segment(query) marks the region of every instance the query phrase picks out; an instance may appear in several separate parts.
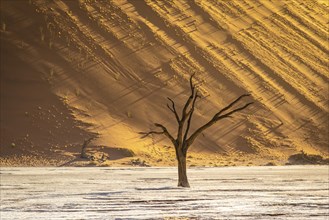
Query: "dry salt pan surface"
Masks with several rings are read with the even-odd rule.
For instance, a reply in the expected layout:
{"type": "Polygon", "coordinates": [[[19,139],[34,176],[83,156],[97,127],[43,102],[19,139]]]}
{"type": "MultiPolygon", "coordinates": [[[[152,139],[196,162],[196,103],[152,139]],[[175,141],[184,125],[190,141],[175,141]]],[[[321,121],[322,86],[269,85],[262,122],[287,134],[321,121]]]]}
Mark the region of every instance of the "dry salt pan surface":
{"type": "Polygon", "coordinates": [[[329,219],[328,179],[329,171],[328,166],[287,166],[285,167],[236,167],[214,168],[192,168],[187,171],[190,178],[191,188],[185,189],[175,187],[177,179],[175,168],[76,168],[69,167],[55,168],[1,168],[1,209],[0,220],[11,219],[163,219],[180,218],[205,219],[329,219]]]}

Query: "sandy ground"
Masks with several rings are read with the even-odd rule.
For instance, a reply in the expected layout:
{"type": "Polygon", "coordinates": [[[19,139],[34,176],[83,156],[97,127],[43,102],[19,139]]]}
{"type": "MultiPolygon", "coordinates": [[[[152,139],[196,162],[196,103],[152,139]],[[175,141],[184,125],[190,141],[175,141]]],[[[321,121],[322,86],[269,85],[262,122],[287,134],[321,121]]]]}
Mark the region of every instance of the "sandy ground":
{"type": "MultiPolygon", "coordinates": [[[[328,157],[328,22],[329,7],[326,0],[263,0],[259,1],[249,0],[220,1],[186,0],[160,1],[138,0],[92,1],[1,0],[1,142],[0,149],[1,165],[19,165],[20,161],[29,161],[20,164],[41,165],[62,165],[76,159],[84,139],[93,136],[99,137],[89,146],[94,154],[109,156],[111,164],[128,164],[132,155],[151,164],[174,165],[169,141],[159,135],[140,140],[138,132],[153,129],[153,122],[163,123],[173,135],[176,131],[176,121],[166,106],[168,96],[175,100],[180,111],[189,93],[188,79],[194,72],[202,97],[196,107],[192,130],[204,124],[219,109],[243,93],[250,93],[255,104],[249,109],[220,123],[202,134],[192,147],[191,158],[203,158],[201,164],[207,165],[211,162],[224,165],[229,163],[242,164],[239,160],[255,164],[264,164],[263,159],[283,165],[289,155],[301,151],[328,157]]],[[[191,164],[198,163],[199,159],[195,159],[191,164]]]]}
{"type": "Polygon", "coordinates": [[[319,220],[327,219],[329,215],[328,198],[328,166],[290,166],[288,167],[252,167],[216,168],[192,168],[188,170],[191,188],[187,189],[176,188],[177,172],[174,168],[34,168],[1,168],[1,197],[0,214],[2,220],[13,219],[169,219],[268,219],[304,220],[309,219],[319,220]]]}

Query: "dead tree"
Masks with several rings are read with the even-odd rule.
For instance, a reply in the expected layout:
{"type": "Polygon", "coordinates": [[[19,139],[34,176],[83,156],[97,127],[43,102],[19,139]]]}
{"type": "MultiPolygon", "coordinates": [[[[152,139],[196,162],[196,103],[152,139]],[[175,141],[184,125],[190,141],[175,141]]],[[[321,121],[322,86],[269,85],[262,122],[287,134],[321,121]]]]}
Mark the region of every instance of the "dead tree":
{"type": "Polygon", "coordinates": [[[80,157],[86,159],[88,159],[89,158],[86,152],[87,147],[90,142],[96,138],[94,137],[90,137],[92,138],[85,139],[83,145],[82,143],[82,148],[80,157]]]}
{"type": "Polygon", "coordinates": [[[189,187],[189,184],[186,171],[186,160],[187,152],[190,147],[198,136],[204,131],[219,121],[226,118],[230,118],[233,114],[246,108],[254,102],[250,102],[238,108],[232,109],[237,103],[245,97],[251,96],[247,94],[242,95],[225,107],[219,111],[206,123],[197,129],[189,136],[189,132],[194,111],[195,111],[195,105],[200,96],[193,81],[194,73],[190,78],[190,84],[191,94],[187,100],[182,110],[181,116],[178,112],[176,108],[175,103],[172,99],[168,97],[170,104],[167,104],[168,109],[173,113],[175,117],[178,124],[177,134],[176,138],[172,135],[164,125],[157,123],[153,124],[161,130],[157,131],[153,130],[148,132],[140,132],[143,136],[140,138],[144,138],[148,136],[153,134],[160,135],[164,135],[171,141],[175,148],[176,156],[178,163],[178,186],[183,187],[189,187]]]}

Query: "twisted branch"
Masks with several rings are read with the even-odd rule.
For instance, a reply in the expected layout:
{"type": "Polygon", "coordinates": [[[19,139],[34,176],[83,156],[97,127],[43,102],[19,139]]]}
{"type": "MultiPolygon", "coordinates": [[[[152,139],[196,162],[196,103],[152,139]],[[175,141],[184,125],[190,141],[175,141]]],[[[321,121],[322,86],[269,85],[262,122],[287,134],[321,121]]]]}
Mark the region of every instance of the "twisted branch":
{"type": "Polygon", "coordinates": [[[171,104],[167,104],[168,109],[175,115],[176,120],[178,123],[177,138],[175,139],[168,131],[166,127],[161,124],[155,123],[155,126],[161,129],[161,131],[138,132],[143,135],[141,138],[144,138],[150,135],[155,134],[159,135],[164,134],[174,145],[176,149],[182,150],[186,153],[188,149],[192,144],[197,137],[204,131],[213,125],[220,120],[231,117],[235,113],[244,109],[254,103],[250,102],[241,107],[230,110],[239,102],[245,97],[251,96],[248,94],[244,94],[240,96],[225,107],[219,111],[206,123],[202,126],[195,130],[193,134],[188,138],[189,131],[191,126],[192,119],[195,108],[196,101],[200,96],[193,82],[193,78],[195,74],[192,74],[189,81],[191,92],[191,94],[187,100],[182,110],[181,117],[180,119],[176,109],[175,102],[171,98],[167,97],[171,104]],[[184,132],[184,125],[187,119],[187,124],[184,132]]]}
{"type": "Polygon", "coordinates": [[[176,144],[176,140],[171,136],[166,127],[161,124],[157,123],[154,123],[155,126],[160,128],[163,130],[161,131],[154,131],[144,132],[140,132],[138,133],[144,135],[140,138],[144,138],[152,134],[164,134],[175,146],[176,144]]]}
{"type": "Polygon", "coordinates": [[[168,109],[172,112],[173,112],[178,123],[180,123],[180,119],[176,110],[174,101],[170,98],[168,96],[167,99],[171,102],[172,106],[169,106],[169,104],[167,104],[168,109]]]}
{"type": "Polygon", "coordinates": [[[231,117],[231,115],[246,108],[250,105],[254,103],[252,102],[250,102],[239,108],[233,110],[223,115],[220,115],[225,111],[226,111],[232,107],[244,97],[250,96],[250,94],[246,94],[242,95],[227,106],[225,107],[213,116],[213,118],[205,124],[199,128],[186,140],[186,144],[187,148],[188,149],[197,137],[199,135],[205,130],[210,127],[217,122],[222,119],[226,118],[231,117]]]}

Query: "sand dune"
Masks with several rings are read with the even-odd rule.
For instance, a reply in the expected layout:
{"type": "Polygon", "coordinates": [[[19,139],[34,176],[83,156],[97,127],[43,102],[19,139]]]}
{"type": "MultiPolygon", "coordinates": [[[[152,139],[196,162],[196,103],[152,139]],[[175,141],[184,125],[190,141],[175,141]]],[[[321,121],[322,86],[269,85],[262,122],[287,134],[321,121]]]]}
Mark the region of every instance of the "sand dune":
{"type": "Polygon", "coordinates": [[[170,144],[164,137],[155,137],[141,140],[137,132],[152,129],[152,122],[164,123],[171,132],[176,132],[174,117],[166,108],[166,97],[172,97],[180,108],[189,94],[188,79],[195,72],[202,98],[198,105],[192,128],[197,128],[211,118],[216,111],[243,93],[251,93],[256,105],[231,119],[227,119],[206,132],[196,141],[192,149],[194,153],[226,154],[231,155],[249,153],[262,157],[282,159],[299,150],[328,156],[328,27],[328,17],[329,7],[326,1],[307,0],[261,1],[248,0],[225,1],[178,0],[168,1],[132,0],[104,1],[14,1],[4,0],[1,5],[1,156],[12,155],[24,148],[28,152],[34,151],[21,140],[27,135],[36,152],[57,146],[59,153],[70,145],[73,151],[79,152],[78,143],[82,143],[84,138],[97,133],[99,138],[92,144],[115,148],[126,148],[145,158],[163,158],[167,151],[161,146],[170,144]],[[33,124],[28,116],[33,113],[33,124]]]}

